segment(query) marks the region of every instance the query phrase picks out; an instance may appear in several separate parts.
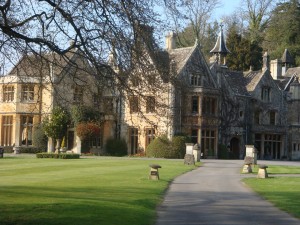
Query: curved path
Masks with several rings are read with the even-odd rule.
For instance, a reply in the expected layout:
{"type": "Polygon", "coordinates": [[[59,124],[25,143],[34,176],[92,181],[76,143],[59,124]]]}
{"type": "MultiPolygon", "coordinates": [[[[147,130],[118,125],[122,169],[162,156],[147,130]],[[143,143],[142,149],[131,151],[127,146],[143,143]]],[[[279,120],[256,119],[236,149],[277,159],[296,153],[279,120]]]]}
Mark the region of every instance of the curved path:
{"type": "MultiPolygon", "coordinates": [[[[205,163],[202,167],[176,178],[171,184],[163,202],[157,209],[157,217],[156,225],[219,225],[299,225],[300,221],[273,206],[272,204],[264,200],[251,190],[244,185],[240,180],[246,176],[240,173],[243,163],[241,160],[200,160],[205,163]]],[[[259,161],[258,164],[267,164],[300,165],[300,162],[280,162],[266,161],[268,162],[259,161]]]]}

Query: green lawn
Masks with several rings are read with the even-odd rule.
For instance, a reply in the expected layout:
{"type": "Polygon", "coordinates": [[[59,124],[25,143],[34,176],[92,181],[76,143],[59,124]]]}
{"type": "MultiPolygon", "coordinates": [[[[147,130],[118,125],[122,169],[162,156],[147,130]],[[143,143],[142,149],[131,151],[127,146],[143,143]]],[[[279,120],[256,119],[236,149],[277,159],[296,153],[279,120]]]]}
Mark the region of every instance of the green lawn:
{"type": "MultiPolygon", "coordinates": [[[[270,178],[266,179],[250,178],[246,178],[242,180],[255,191],[261,195],[261,196],[274,204],[274,205],[300,219],[300,177],[296,177],[288,176],[288,174],[300,174],[300,167],[286,166],[270,166],[267,169],[270,178]],[[280,177],[275,174],[281,175],[279,174],[285,174],[285,176],[280,177]]],[[[257,172],[257,166],[254,170],[254,172],[257,172]]]]}
{"type": "Polygon", "coordinates": [[[155,209],[157,205],[163,198],[163,194],[171,180],[178,175],[195,168],[183,164],[183,160],[144,160],[132,158],[116,158],[100,157],[69,160],[55,159],[41,159],[21,156],[23,157],[6,157],[0,160],[0,225],[35,224],[61,224],[84,225],[93,224],[120,224],[124,225],[129,224],[153,224],[155,220],[155,209]],[[157,181],[148,180],[149,166],[153,162],[163,167],[159,170],[161,180],[157,181]]]}

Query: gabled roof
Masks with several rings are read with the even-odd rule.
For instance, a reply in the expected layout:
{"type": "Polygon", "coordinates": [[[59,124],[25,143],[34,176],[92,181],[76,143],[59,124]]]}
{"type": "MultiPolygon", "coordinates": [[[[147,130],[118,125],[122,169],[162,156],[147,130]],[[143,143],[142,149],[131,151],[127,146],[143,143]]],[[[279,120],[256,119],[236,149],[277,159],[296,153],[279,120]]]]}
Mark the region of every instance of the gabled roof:
{"type": "Polygon", "coordinates": [[[244,74],[243,74],[246,81],[246,88],[248,92],[250,92],[254,91],[257,85],[261,79],[264,74],[265,74],[266,70],[262,71],[256,71],[244,72],[244,74]]]}
{"type": "Polygon", "coordinates": [[[247,79],[244,76],[242,72],[234,71],[228,71],[228,72],[224,74],[224,76],[227,82],[234,94],[239,95],[246,96],[250,96],[246,87],[247,83],[247,79]]]}
{"type": "Polygon", "coordinates": [[[193,45],[195,46],[182,48],[173,49],[169,50],[170,59],[170,63],[172,67],[172,63],[175,63],[176,67],[176,73],[179,74],[180,74],[182,70],[186,64],[187,62],[190,58],[192,54],[195,50],[197,47],[197,45],[193,45]]]}
{"type": "Polygon", "coordinates": [[[65,55],[61,56],[55,53],[32,54],[24,55],[16,65],[9,73],[8,75],[11,76],[13,75],[18,76],[22,76],[39,77],[47,75],[49,75],[50,71],[50,64],[52,64],[51,70],[53,69],[52,73],[58,75],[59,75],[66,66],[72,59],[76,53],[77,52],[70,52],[65,55]]]}
{"type": "Polygon", "coordinates": [[[300,67],[295,67],[291,68],[288,68],[288,69],[285,74],[284,76],[286,77],[290,77],[294,75],[295,74],[299,76],[300,76],[300,67]]]}

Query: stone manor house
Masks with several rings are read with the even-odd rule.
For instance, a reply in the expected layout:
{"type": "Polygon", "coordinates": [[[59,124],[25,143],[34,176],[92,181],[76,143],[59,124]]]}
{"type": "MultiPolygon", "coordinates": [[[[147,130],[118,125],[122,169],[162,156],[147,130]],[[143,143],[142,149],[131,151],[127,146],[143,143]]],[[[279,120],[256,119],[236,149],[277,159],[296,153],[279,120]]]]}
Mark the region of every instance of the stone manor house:
{"type": "MultiPolygon", "coordinates": [[[[54,106],[61,105],[68,108],[79,103],[99,109],[103,118],[100,136],[90,145],[91,149],[104,149],[106,141],[110,138],[122,138],[127,142],[129,156],[145,151],[147,146],[156,137],[165,134],[170,138],[178,134],[184,134],[190,136],[193,143],[198,143],[204,158],[218,158],[221,145],[229,152],[231,158],[242,159],[245,155],[245,145],[254,145],[258,152],[258,157],[262,159],[300,159],[300,67],[293,67],[293,59],[288,50],[284,51],[282,58],[270,61],[267,52],[263,55],[263,68],[258,71],[230,71],[226,65],[226,55],[231,52],[226,48],[222,28],[212,52],[212,56],[209,62],[205,60],[200,44],[196,41],[193,47],[176,48],[175,40],[176,36],[172,31],[166,37],[166,48],[152,53],[148,50],[152,46],[151,29],[147,29],[148,38],[142,39],[142,45],[144,57],[149,66],[147,71],[136,67],[132,72],[132,77],[126,81],[133,91],[126,95],[116,92],[107,82],[100,91],[95,78],[91,76],[93,70],[78,51],[71,52],[64,56],[50,53],[42,57],[37,55],[24,56],[8,75],[0,77],[0,146],[31,146],[36,124],[40,123],[46,115],[50,114],[54,106]],[[148,85],[155,81],[154,85],[148,85]]],[[[66,136],[67,149],[81,154],[81,140],[77,137],[75,127],[69,126],[66,136]]],[[[54,143],[50,138],[47,151],[54,151],[54,143]]],[[[111,56],[108,64],[113,66],[113,56],[111,56]]],[[[114,71],[118,71],[114,64],[114,71]]]]}

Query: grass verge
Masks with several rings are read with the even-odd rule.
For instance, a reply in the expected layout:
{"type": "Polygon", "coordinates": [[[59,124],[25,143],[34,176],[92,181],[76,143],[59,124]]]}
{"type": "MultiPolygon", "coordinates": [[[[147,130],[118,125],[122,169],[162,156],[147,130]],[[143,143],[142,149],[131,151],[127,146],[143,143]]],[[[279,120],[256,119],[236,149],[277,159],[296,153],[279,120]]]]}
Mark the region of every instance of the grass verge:
{"type": "Polygon", "coordinates": [[[51,225],[58,224],[86,225],[91,224],[124,224],[153,224],[156,216],[155,209],[158,203],[162,200],[164,192],[173,178],[195,167],[183,165],[183,160],[146,160],[127,158],[107,158],[103,157],[63,160],[14,157],[0,159],[0,197],[1,201],[0,210],[0,225],[20,224],[24,225],[35,224],[51,225]],[[155,163],[161,165],[159,181],[148,180],[149,165],[155,163]]]}
{"type": "MultiPolygon", "coordinates": [[[[262,196],[262,197],[271,202],[277,207],[284,211],[285,211],[298,218],[300,218],[300,205],[299,201],[300,197],[300,177],[289,177],[288,174],[300,174],[300,167],[286,166],[269,166],[268,171],[271,176],[267,179],[248,178],[244,178],[243,181],[256,192],[262,196]],[[272,174],[284,174],[288,176],[272,176],[272,174]]],[[[255,168],[253,172],[257,172],[257,167],[255,168]]]]}

